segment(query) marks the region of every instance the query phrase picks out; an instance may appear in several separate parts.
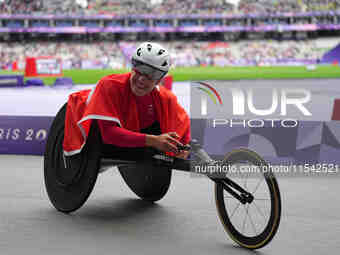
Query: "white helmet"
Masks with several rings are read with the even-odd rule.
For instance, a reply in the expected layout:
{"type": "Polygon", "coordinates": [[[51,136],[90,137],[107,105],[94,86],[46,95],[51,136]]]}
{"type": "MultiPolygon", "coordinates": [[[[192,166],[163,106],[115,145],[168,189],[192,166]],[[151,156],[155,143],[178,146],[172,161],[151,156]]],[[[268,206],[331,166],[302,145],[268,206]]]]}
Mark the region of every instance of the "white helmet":
{"type": "Polygon", "coordinates": [[[167,73],[170,67],[170,55],[168,51],[163,47],[160,45],[156,43],[149,42],[145,42],[140,45],[137,48],[134,53],[132,57],[132,61],[137,61],[153,67],[166,73],[167,73]]]}

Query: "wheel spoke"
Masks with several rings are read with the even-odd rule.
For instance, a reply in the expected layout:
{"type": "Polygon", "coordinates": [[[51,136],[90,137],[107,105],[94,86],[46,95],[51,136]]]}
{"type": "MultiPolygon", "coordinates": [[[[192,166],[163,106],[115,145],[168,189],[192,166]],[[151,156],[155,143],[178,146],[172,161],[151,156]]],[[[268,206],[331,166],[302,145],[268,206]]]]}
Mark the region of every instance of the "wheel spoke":
{"type": "MultiPolygon", "coordinates": [[[[232,212],[230,218],[231,219],[241,204],[239,201],[238,203],[232,212]]],[[[224,195],[224,198],[228,198],[235,199],[234,197],[226,195],[224,195]]]]}
{"type": "Polygon", "coordinates": [[[263,181],[265,179],[261,179],[258,183],[253,192],[251,193],[254,194],[256,192],[260,185],[263,181]]]}
{"type": "MultiPolygon", "coordinates": [[[[242,233],[244,233],[244,229],[246,221],[247,215],[247,210],[246,213],[242,226],[242,233]]],[[[245,206],[243,207],[245,208],[245,206]]],[[[247,209],[245,209],[245,210],[246,210],[247,209]]]]}
{"type": "Polygon", "coordinates": [[[230,217],[230,220],[232,218],[234,214],[241,204],[240,201],[238,204],[234,209],[230,217]]]}
{"type": "Polygon", "coordinates": [[[247,174],[244,181],[244,185],[243,185],[246,191],[247,189],[247,184],[249,173],[247,173],[247,174]]]}
{"type": "MultiPolygon", "coordinates": [[[[264,204],[263,205],[265,212],[268,212],[268,209],[267,202],[263,203],[260,204],[264,204]]],[[[262,200],[258,200],[261,201],[267,201],[264,199],[262,200]]],[[[270,214],[270,210],[269,211],[269,216],[270,214]]],[[[269,207],[270,208],[271,210],[271,207],[269,207]]]]}
{"type": "Polygon", "coordinates": [[[259,213],[264,219],[264,223],[267,223],[265,222],[266,216],[265,215],[256,204],[257,203],[252,203],[255,207],[259,213]]]}
{"type": "Polygon", "coordinates": [[[247,211],[246,209],[247,215],[250,221],[252,226],[256,236],[257,234],[257,232],[254,224],[253,221],[250,216],[249,211],[249,203],[247,206],[247,211]]]}

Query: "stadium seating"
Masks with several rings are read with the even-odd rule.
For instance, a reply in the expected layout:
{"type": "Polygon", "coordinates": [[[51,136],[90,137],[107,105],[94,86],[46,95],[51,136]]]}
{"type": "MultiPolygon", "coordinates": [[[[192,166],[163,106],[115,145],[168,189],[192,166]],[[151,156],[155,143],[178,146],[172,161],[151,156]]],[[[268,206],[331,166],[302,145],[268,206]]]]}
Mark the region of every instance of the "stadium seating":
{"type": "MultiPolygon", "coordinates": [[[[216,42],[184,42],[178,41],[161,43],[171,51],[173,66],[206,66],[213,65],[217,66],[240,65],[272,65],[290,63],[311,63],[316,62],[322,57],[325,52],[339,44],[340,39],[335,38],[327,39],[299,41],[275,41],[271,40],[263,41],[216,42]]],[[[121,41],[116,43],[106,41],[94,43],[67,42],[52,42],[0,43],[0,63],[2,63],[2,69],[8,68],[8,63],[18,62],[18,69],[24,69],[25,57],[53,56],[62,60],[63,64],[63,69],[82,68],[92,69],[114,68],[129,67],[129,60],[133,51],[140,42],[127,42],[121,41]]]]}
{"type": "Polygon", "coordinates": [[[121,15],[132,14],[148,14],[152,13],[159,14],[209,14],[222,13],[226,14],[237,13],[249,14],[250,13],[266,13],[270,14],[277,13],[289,13],[319,11],[332,11],[340,9],[340,0],[277,0],[273,1],[263,0],[240,0],[237,5],[234,4],[238,1],[226,0],[160,0],[156,1],[144,0],[135,1],[127,0],[85,0],[81,1],[67,0],[30,0],[29,2],[20,0],[4,0],[0,5],[0,13],[12,14],[17,13],[24,13],[28,14],[35,13],[66,14],[64,13],[75,14],[99,14],[97,13],[121,15]]]}

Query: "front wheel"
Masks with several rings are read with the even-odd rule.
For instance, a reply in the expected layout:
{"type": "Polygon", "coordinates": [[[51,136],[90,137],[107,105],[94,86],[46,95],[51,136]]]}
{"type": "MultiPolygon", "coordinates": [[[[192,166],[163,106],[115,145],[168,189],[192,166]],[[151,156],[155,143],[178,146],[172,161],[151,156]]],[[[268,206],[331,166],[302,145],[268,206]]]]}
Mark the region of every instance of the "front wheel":
{"type": "Polygon", "coordinates": [[[268,164],[256,153],[247,149],[237,149],[226,155],[223,163],[236,167],[247,166],[242,169],[255,169],[259,165],[257,174],[251,173],[243,174],[239,172],[239,175],[228,174],[228,178],[239,185],[245,190],[253,195],[253,200],[248,203],[242,203],[227,192],[220,183],[215,183],[215,199],[218,213],[220,220],[231,239],[243,247],[250,249],[257,249],[263,247],[269,243],[277,232],[279,226],[281,214],[281,201],[279,187],[274,175],[271,171],[268,171],[268,164]]]}

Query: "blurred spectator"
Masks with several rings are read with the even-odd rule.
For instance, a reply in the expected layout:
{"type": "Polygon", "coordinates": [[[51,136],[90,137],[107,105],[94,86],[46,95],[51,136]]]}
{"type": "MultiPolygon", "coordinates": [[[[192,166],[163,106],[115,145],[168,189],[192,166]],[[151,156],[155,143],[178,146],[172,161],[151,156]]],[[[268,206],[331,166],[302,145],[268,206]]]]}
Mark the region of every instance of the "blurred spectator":
{"type": "Polygon", "coordinates": [[[14,14],[15,13],[24,13],[29,14],[34,13],[63,14],[67,13],[72,14],[96,14],[100,13],[105,14],[121,15],[138,14],[227,14],[238,13],[242,14],[257,13],[265,13],[269,14],[278,13],[291,13],[313,11],[319,11],[340,10],[340,0],[208,0],[116,0],[0,0],[0,13],[14,14]]]}
{"type": "MultiPolygon", "coordinates": [[[[213,65],[218,66],[241,65],[270,65],[308,61],[315,61],[322,58],[323,54],[332,47],[339,43],[339,40],[335,41],[329,40],[333,45],[327,44],[325,39],[322,48],[318,47],[318,40],[296,41],[268,41],[255,41],[225,42],[188,42],[184,43],[181,41],[176,42],[161,43],[171,51],[173,67],[198,66],[208,66],[213,65]]],[[[47,42],[31,43],[0,43],[0,64],[2,69],[8,69],[14,61],[18,62],[19,68],[23,68],[26,57],[53,56],[62,59],[64,69],[80,68],[87,69],[121,68],[126,66],[130,57],[138,42],[121,42],[117,43],[107,42],[91,43],[47,42]]]]}
{"type": "Polygon", "coordinates": [[[21,67],[24,65],[26,57],[51,56],[62,59],[65,67],[72,68],[82,68],[82,62],[86,61],[88,67],[99,68],[122,68],[124,65],[124,58],[122,53],[119,49],[117,44],[109,42],[101,42],[94,44],[62,42],[61,43],[49,42],[41,42],[37,43],[0,43],[0,62],[3,66],[6,63],[10,63],[17,61],[21,67]]]}
{"type": "Polygon", "coordinates": [[[41,10],[43,5],[43,0],[2,0],[0,3],[0,13],[9,14],[30,14],[41,10]]]}

